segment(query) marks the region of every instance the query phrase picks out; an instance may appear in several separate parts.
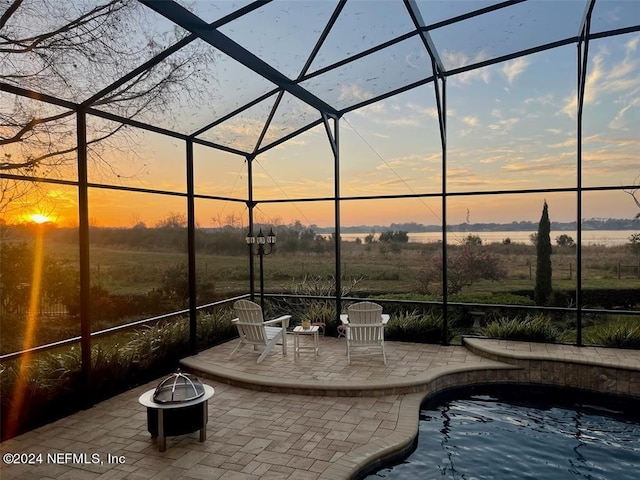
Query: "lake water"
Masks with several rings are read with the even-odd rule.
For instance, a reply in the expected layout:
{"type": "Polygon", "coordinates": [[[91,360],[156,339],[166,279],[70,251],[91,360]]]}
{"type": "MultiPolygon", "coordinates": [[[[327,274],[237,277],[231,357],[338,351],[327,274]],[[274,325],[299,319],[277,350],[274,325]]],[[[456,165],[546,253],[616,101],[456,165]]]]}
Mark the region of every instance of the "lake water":
{"type": "MultiPolygon", "coordinates": [[[[485,231],[481,232],[473,231],[468,232],[448,232],[447,237],[449,244],[462,244],[465,237],[469,235],[477,235],[482,239],[483,244],[496,243],[502,243],[504,239],[509,238],[512,243],[518,243],[531,244],[530,236],[537,232],[531,231],[485,231]]],[[[604,230],[582,230],[582,244],[586,246],[595,245],[613,246],[627,244],[631,235],[639,232],[631,230],[612,231],[604,230]]],[[[442,237],[441,232],[418,232],[416,233],[408,233],[409,242],[416,243],[429,243],[441,241],[442,237]]],[[[565,234],[569,236],[576,242],[577,236],[576,231],[552,231],[550,237],[554,245],[556,237],[565,234]]],[[[354,241],[359,237],[363,242],[368,233],[343,233],[341,236],[344,241],[354,241]]]]}
{"type": "Polygon", "coordinates": [[[366,478],[370,480],[382,478],[390,480],[466,479],[509,480],[564,480],[569,479],[610,480],[638,480],[640,472],[640,423],[620,412],[588,404],[563,405],[554,403],[548,397],[532,399],[529,395],[519,399],[483,395],[449,401],[436,408],[421,411],[417,449],[400,464],[380,470],[366,478]]]}

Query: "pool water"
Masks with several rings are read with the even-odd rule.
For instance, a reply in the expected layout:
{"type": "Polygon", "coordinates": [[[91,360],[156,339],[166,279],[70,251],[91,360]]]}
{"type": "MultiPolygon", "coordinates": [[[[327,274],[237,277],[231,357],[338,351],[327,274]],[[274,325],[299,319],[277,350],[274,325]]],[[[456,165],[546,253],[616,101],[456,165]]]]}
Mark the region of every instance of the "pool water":
{"type": "Polygon", "coordinates": [[[532,402],[526,393],[519,396],[527,401],[515,400],[511,394],[506,396],[479,394],[458,397],[421,411],[418,440],[415,451],[403,462],[369,475],[366,479],[494,479],[498,480],[519,479],[563,480],[567,479],[612,480],[640,480],[640,422],[636,416],[630,416],[629,412],[638,412],[638,404],[632,405],[629,411],[625,412],[592,404],[563,404],[551,401],[544,395],[538,395],[532,402]]]}

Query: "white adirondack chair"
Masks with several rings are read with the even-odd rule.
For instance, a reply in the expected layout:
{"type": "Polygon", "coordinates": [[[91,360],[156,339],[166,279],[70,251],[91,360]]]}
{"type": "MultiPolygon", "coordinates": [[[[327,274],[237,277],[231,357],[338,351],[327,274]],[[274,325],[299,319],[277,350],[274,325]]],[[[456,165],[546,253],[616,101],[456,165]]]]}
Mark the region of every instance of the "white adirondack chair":
{"type": "Polygon", "coordinates": [[[234,307],[237,317],[231,321],[237,327],[240,339],[237,346],[231,353],[230,358],[244,345],[253,345],[255,351],[261,350],[261,353],[256,362],[257,364],[261,363],[272,348],[276,345],[279,340],[282,343],[283,355],[287,355],[286,332],[291,315],[286,315],[264,322],[262,308],[257,304],[248,300],[243,299],[234,303],[234,307]]]}
{"type": "Polygon", "coordinates": [[[351,362],[351,357],[355,355],[373,355],[382,354],[384,364],[386,365],[386,357],[384,343],[384,325],[382,315],[382,306],[372,302],[365,301],[354,304],[348,307],[348,317],[346,338],[347,344],[347,354],[349,365],[351,362]]]}

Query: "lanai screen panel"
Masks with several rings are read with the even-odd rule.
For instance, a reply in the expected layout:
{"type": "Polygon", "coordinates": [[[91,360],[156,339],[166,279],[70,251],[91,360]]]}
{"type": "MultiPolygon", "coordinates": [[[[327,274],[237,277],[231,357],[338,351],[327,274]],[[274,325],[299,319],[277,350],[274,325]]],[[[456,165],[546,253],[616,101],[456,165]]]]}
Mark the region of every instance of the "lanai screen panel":
{"type": "Polygon", "coordinates": [[[52,179],[73,180],[77,177],[77,162],[74,150],[77,142],[75,113],[70,109],[26,97],[17,96],[0,91],[0,139],[20,138],[20,141],[3,143],[0,152],[0,162],[5,160],[5,155],[15,159],[42,159],[34,166],[28,161],[20,162],[20,166],[7,172],[28,177],[38,177],[47,176],[52,179]],[[23,127],[35,118],[50,118],[55,119],[44,123],[36,124],[29,130],[22,132],[23,127]],[[66,152],[60,155],[52,155],[56,152],[66,152]]]}
{"type": "Polygon", "coordinates": [[[416,3],[421,13],[426,26],[432,25],[446,21],[451,21],[457,17],[490,7],[498,5],[503,2],[495,0],[459,0],[455,1],[445,0],[416,0],[416,3]]]}
{"type": "Polygon", "coordinates": [[[582,152],[583,184],[590,187],[607,185],[613,187],[637,183],[640,179],[640,131],[638,119],[640,108],[640,64],[638,50],[640,46],[640,33],[597,39],[590,42],[590,50],[592,54],[587,65],[587,85],[583,110],[583,139],[582,152]]]}
{"type": "MultiPolygon", "coordinates": [[[[0,307],[0,320],[3,328],[0,337],[0,354],[6,354],[62,340],[80,334],[80,326],[76,319],[61,318],[68,305],[79,305],[76,275],[79,269],[78,250],[78,237],[73,235],[73,228],[56,230],[52,222],[69,227],[77,226],[77,189],[59,184],[41,192],[47,195],[32,209],[18,200],[20,211],[3,210],[3,213],[16,214],[15,219],[23,225],[4,232],[0,245],[2,256],[2,295],[3,301],[0,307]],[[59,315],[39,322],[39,312],[46,312],[59,315]],[[55,328],[44,330],[42,323],[53,324],[55,328]],[[65,255],[59,255],[61,243],[65,248],[65,255]],[[40,281],[34,281],[34,269],[40,277],[40,281]],[[36,331],[29,335],[29,329],[34,326],[38,327],[36,331]],[[42,216],[49,220],[40,223],[42,216]],[[36,292],[34,285],[40,286],[36,292]]],[[[16,185],[18,189],[30,189],[31,181],[20,181],[26,185],[16,185]]],[[[3,387],[3,393],[11,388],[3,387]]]]}
{"type": "Polygon", "coordinates": [[[307,1],[282,1],[267,3],[255,10],[221,27],[220,31],[274,67],[288,78],[295,79],[299,76],[335,7],[335,3],[328,1],[307,0],[307,1]]]}
{"type": "Polygon", "coordinates": [[[564,46],[454,76],[449,80],[447,156],[447,183],[449,192],[560,188],[571,188],[577,184],[577,151],[575,108],[575,90],[576,54],[574,46],[564,46]],[[558,66],[542,76],[542,71],[551,63],[558,66]]]}
{"type": "Polygon", "coordinates": [[[346,64],[304,81],[300,84],[324,100],[342,110],[352,107],[381,95],[388,94],[400,86],[407,85],[432,77],[432,72],[431,60],[420,39],[415,36],[384,49],[375,52],[346,64]]]}
{"type": "MultiPolygon", "coordinates": [[[[134,227],[155,228],[166,226],[175,231],[180,231],[184,233],[179,236],[181,242],[179,248],[183,248],[186,256],[187,239],[186,234],[187,204],[186,196],[172,195],[161,193],[156,193],[98,188],[89,188],[89,215],[91,226],[112,228],[117,229],[123,228],[128,229],[134,227]]],[[[150,244],[143,234],[137,237],[139,248],[148,248],[150,244]]],[[[172,233],[170,238],[163,239],[164,246],[174,246],[179,244],[173,242],[177,234],[172,233]]],[[[112,237],[107,241],[103,241],[102,246],[107,245],[110,241],[114,245],[127,245],[126,241],[119,242],[112,237]]],[[[77,205],[72,206],[77,210],[77,205]]]]}
{"type": "Polygon", "coordinates": [[[371,2],[347,2],[341,11],[339,17],[325,40],[311,66],[310,73],[330,66],[373,48],[379,47],[383,43],[394,39],[411,31],[415,28],[402,2],[377,2],[374,9],[371,2]]]}
{"type": "Polygon", "coordinates": [[[265,133],[264,139],[261,143],[260,148],[262,148],[281,139],[314,122],[319,122],[321,118],[320,112],[289,93],[284,93],[276,109],[265,133]]]}
{"type": "Polygon", "coordinates": [[[506,7],[430,31],[435,45],[441,56],[446,70],[449,70],[490,60],[572,37],[577,36],[585,7],[585,2],[579,1],[563,2],[528,1],[506,7]]]}
{"type": "Polygon", "coordinates": [[[340,125],[340,189],[342,197],[359,196],[432,194],[442,192],[442,149],[432,85],[424,85],[348,113],[343,118],[340,125]]]}
{"type": "Polygon", "coordinates": [[[212,23],[221,21],[233,13],[246,7],[254,2],[251,0],[234,0],[212,1],[175,0],[176,2],[193,13],[197,15],[208,23],[212,23]]]}
{"type": "Polygon", "coordinates": [[[87,133],[89,142],[100,137],[105,139],[89,144],[87,155],[87,175],[89,183],[96,184],[179,193],[186,193],[185,145],[184,141],[131,126],[121,124],[92,115],[87,115],[87,133]]]}
{"type": "MultiPolygon", "coordinates": [[[[334,175],[334,158],[327,137],[324,125],[319,125],[302,134],[267,151],[257,156],[253,163],[253,186],[254,200],[258,201],[267,200],[286,200],[331,198],[335,194],[334,175]]],[[[299,218],[294,211],[288,210],[295,218],[299,218]]],[[[291,218],[282,214],[284,220],[291,218]]]]}
{"type": "MultiPolygon", "coordinates": [[[[195,40],[154,66],[152,71],[164,76],[169,72],[174,72],[175,82],[169,87],[169,94],[162,99],[162,109],[146,110],[134,115],[137,120],[185,134],[191,134],[233,112],[248,103],[275,88],[273,84],[200,39],[195,40]]],[[[113,113],[130,114],[139,106],[139,102],[135,97],[128,101],[122,101],[112,105],[98,105],[97,108],[113,113]]],[[[128,91],[141,78],[137,77],[118,89],[124,92],[128,91]]],[[[152,82],[156,74],[152,73],[144,73],[152,82]]]]}
{"type": "Polygon", "coordinates": [[[254,151],[258,143],[260,134],[264,127],[273,109],[278,97],[278,93],[273,93],[263,100],[240,111],[223,121],[218,121],[212,126],[197,136],[197,138],[235,149],[246,153],[250,153],[254,151]]]}
{"type": "Polygon", "coordinates": [[[591,32],[595,33],[632,27],[637,27],[640,23],[640,9],[638,4],[634,1],[599,0],[595,3],[591,21],[591,32]]]}
{"type": "Polygon", "coordinates": [[[247,170],[245,157],[206,146],[194,144],[194,191],[196,195],[220,197],[235,199],[246,199],[248,195],[247,170]]]}

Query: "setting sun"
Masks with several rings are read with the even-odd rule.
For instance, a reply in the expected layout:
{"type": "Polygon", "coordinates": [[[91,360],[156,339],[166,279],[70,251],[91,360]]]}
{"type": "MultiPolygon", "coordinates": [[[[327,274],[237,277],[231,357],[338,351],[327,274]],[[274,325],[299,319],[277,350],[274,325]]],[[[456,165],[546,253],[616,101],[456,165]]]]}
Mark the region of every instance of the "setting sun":
{"type": "Polygon", "coordinates": [[[34,214],[30,214],[29,219],[35,223],[40,224],[50,222],[52,221],[51,217],[48,216],[43,214],[38,213],[34,214]]]}

